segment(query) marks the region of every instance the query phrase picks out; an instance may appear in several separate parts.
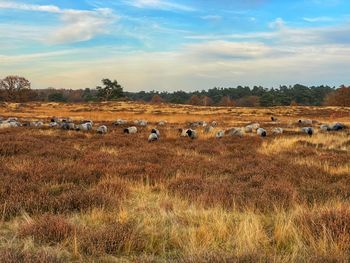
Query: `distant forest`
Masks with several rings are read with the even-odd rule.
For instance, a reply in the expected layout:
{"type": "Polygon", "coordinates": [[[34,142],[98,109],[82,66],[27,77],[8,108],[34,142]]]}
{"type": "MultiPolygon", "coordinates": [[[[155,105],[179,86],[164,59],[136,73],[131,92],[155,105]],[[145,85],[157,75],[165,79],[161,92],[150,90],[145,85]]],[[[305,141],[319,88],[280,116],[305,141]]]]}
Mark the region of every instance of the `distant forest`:
{"type": "Polygon", "coordinates": [[[329,105],[340,106],[350,106],[350,88],[343,85],[339,88],[327,86],[312,86],[310,87],[298,84],[291,86],[281,86],[277,88],[266,88],[261,86],[247,87],[249,86],[226,87],[215,87],[208,90],[189,92],[182,91],[166,92],[150,91],[130,92],[126,91],[116,80],[105,79],[101,80],[103,85],[92,89],[89,88],[77,90],[67,89],[31,89],[29,81],[24,78],[16,76],[9,76],[4,79],[0,80],[0,101],[7,101],[22,102],[31,101],[54,102],[92,102],[118,100],[125,100],[149,103],[164,103],[187,104],[202,106],[226,106],[249,107],[294,106],[298,105],[313,106],[329,105]]]}

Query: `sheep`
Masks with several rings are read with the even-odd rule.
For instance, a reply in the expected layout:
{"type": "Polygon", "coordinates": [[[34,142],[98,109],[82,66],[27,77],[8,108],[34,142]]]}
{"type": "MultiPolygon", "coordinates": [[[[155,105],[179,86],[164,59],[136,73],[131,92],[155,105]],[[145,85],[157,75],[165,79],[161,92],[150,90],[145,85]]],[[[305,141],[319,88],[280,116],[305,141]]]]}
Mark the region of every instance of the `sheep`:
{"type": "Polygon", "coordinates": [[[260,129],[260,124],[258,123],[252,123],[254,124],[247,125],[245,128],[245,132],[251,132],[256,131],[259,127],[260,129]]]}
{"type": "Polygon", "coordinates": [[[204,130],[205,133],[209,133],[213,131],[214,127],[213,129],[213,126],[209,125],[205,127],[204,130]]]}
{"type": "Polygon", "coordinates": [[[184,129],[180,128],[179,127],[178,132],[181,137],[186,137],[189,135],[185,132],[187,132],[187,129],[184,129]]]}
{"type": "Polygon", "coordinates": [[[73,122],[62,122],[61,125],[61,129],[66,130],[76,130],[77,127],[76,126],[73,122]]]}
{"type": "Polygon", "coordinates": [[[151,142],[156,141],[160,139],[160,134],[159,130],[156,129],[152,129],[151,133],[148,138],[148,142],[151,142]]]}
{"type": "Polygon", "coordinates": [[[160,134],[159,130],[154,128],[154,129],[151,130],[151,133],[153,133],[157,135],[158,137],[159,138],[160,138],[160,134]]]}
{"type": "Polygon", "coordinates": [[[283,132],[283,128],[277,127],[278,128],[274,128],[272,132],[272,133],[276,135],[277,134],[282,134],[283,132]]]}
{"type": "Polygon", "coordinates": [[[122,119],[118,119],[113,123],[115,126],[122,125],[126,125],[127,123],[127,121],[122,119]]]}
{"type": "Polygon", "coordinates": [[[99,126],[96,131],[98,132],[96,133],[102,134],[106,134],[108,130],[107,126],[103,125],[101,126],[99,126]]]}
{"type": "Polygon", "coordinates": [[[266,130],[262,128],[258,128],[257,131],[257,135],[261,136],[262,137],[266,137],[267,135],[267,134],[266,130]]]}
{"type": "Polygon", "coordinates": [[[129,134],[136,134],[137,132],[137,127],[133,126],[130,127],[125,129],[124,128],[124,133],[129,134]]]}
{"type": "Polygon", "coordinates": [[[49,125],[50,128],[58,127],[60,125],[56,122],[50,122],[49,125]]]}
{"type": "Polygon", "coordinates": [[[30,122],[29,125],[30,127],[34,127],[39,128],[43,126],[44,125],[43,122],[39,121],[35,121],[37,122],[30,122]]]}
{"type": "Polygon", "coordinates": [[[92,130],[92,123],[88,122],[84,123],[81,124],[76,126],[76,130],[79,131],[88,131],[92,130]]]}
{"type": "Polygon", "coordinates": [[[312,125],[313,123],[313,121],[309,119],[299,119],[298,122],[299,124],[304,125],[312,125]]]}
{"type": "Polygon", "coordinates": [[[158,126],[163,126],[168,122],[166,121],[159,121],[158,124],[158,126]]]}
{"type": "Polygon", "coordinates": [[[215,135],[215,137],[219,139],[223,137],[224,137],[225,133],[223,130],[218,131],[215,135]]]}
{"type": "Polygon", "coordinates": [[[18,118],[16,117],[10,117],[5,121],[10,122],[18,122],[18,118]]]}
{"type": "Polygon", "coordinates": [[[147,121],[143,120],[135,120],[134,123],[136,125],[143,126],[147,126],[147,121]]]}
{"type": "Polygon", "coordinates": [[[59,121],[59,119],[57,117],[53,116],[50,120],[51,123],[58,123],[59,121]]]}
{"type": "Polygon", "coordinates": [[[242,137],[243,135],[242,129],[240,128],[232,128],[230,129],[225,131],[226,134],[230,136],[237,136],[242,137]]]}
{"type": "Polygon", "coordinates": [[[341,123],[336,123],[334,124],[330,127],[332,131],[337,131],[345,129],[345,125],[341,123]]]}
{"type": "Polygon", "coordinates": [[[3,118],[0,122],[0,128],[12,128],[22,126],[20,122],[17,121],[19,120],[15,117],[11,117],[5,120],[3,118]]]}
{"type": "Polygon", "coordinates": [[[215,127],[219,124],[215,121],[212,121],[211,124],[211,126],[215,127]]]}
{"type": "Polygon", "coordinates": [[[303,127],[302,129],[301,127],[301,132],[304,133],[309,134],[307,135],[312,136],[314,132],[313,128],[311,127],[303,127]]]}
{"type": "Polygon", "coordinates": [[[192,139],[194,139],[198,137],[196,130],[190,129],[189,128],[186,132],[189,138],[190,137],[192,139]]]}
{"type": "Polygon", "coordinates": [[[271,121],[273,122],[277,122],[278,120],[276,117],[272,116],[271,117],[271,121]]]}
{"type": "Polygon", "coordinates": [[[330,126],[326,124],[324,124],[320,126],[320,130],[325,132],[326,131],[331,131],[332,130],[330,126]]]}
{"type": "Polygon", "coordinates": [[[200,122],[193,122],[189,124],[190,127],[195,128],[201,126],[200,122]]]}

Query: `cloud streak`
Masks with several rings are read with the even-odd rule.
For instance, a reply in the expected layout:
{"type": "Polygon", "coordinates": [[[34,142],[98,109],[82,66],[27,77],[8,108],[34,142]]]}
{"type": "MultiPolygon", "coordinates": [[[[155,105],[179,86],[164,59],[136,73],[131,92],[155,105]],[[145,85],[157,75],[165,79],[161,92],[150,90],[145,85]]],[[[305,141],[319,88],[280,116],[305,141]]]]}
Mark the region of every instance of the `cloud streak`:
{"type": "MultiPolygon", "coordinates": [[[[104,34],[108,33],[108,26],[117,20],[118,18],[110,8],[100,8],[92,10],[84,10],[62,9],[54,5],[35,5],[11,2],[0,2],[0,9],[8,9],[28,11],[42,12],[54,14],[57,14],[61,23],[57,26],[50,28],[49,32],[45,31],[45,27],[38,27],[37,30],[42,31],[42,35],[46,36],[39,39],[49,44],[60,44],[85,41],[89,40],[100,34],[104,34]]],[[[11,33],[12,28],[8,28],[8,32],[3,32],[4,34],[11,33]]],[[[37,38],[32,40],[37,40],[37,38]]]]}
{"type": "Polygon", "coordinates": [[[157,9],[171,11],[184,11],[188,12],[196,10],[192,7],[185,5],[163,0],[129,0],[131,1],[126,1],[124,2],[134,7],[140,8],[157,9]]]}

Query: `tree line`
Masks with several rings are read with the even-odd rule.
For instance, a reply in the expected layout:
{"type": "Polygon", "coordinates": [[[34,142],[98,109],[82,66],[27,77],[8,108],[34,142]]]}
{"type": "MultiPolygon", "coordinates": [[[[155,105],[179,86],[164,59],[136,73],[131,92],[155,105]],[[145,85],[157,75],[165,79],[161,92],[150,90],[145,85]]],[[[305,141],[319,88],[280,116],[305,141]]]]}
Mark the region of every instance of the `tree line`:
{"type": "Polygon", "coordinates": [[[296,105],[315,106],[325,105],[338,106],[350,106],[350,87],[343,85],[339,88],[321,85],[310,87],[298,84],[291,86],[281,86],[277,88],[267,88],[260,86],[215,87],[208,90],[189,92],[181,91],[168,92],[148,91],[132,92],[124,91],[124,89],[118,81],[107,79],[102,79],[102,85],[95,88],[89,88],[76,90],[70,89],[31,89],[31,84],[27,79],[17,76],[9,76],[0,80],[0,101],[21,102],[33,101],[52,102],[92,102],[118,100],[127,100],[158,104],[163,103],[188,104],[202,106],[222,106],[255,107],[290,106],[296,105]]]}

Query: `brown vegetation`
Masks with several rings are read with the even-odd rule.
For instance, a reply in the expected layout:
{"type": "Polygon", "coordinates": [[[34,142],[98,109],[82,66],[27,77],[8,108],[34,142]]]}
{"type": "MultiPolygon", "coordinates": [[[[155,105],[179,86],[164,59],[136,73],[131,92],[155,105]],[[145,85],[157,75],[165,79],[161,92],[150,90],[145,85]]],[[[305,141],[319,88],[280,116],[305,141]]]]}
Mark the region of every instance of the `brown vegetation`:
{"type": "Polygon", "coordinates": [[[111,262],[115,261],[138,262],[343,262],[350,260],[350,146],[349,131],[318,133],[311,137],[298,134],[297,118],[308,118],[326,122],[342,121],[349,125],[349,108],[321,108],[305,107],[254,109],[134,104],[120,102],[95,104],[7,104],[0,109],[0,116],[15,116],[31,119],[46,119],[52,116],[70,116],[77,120],[91,118],[98,124],[107,124],[110,132],[103,136],[90,132],[79,132],[45,128],[40,129],[24,127],[0,130],[0,257],[3,262],[111,262]],[[238,127],[256,121],[269,131],[278,125],[286,129],[284,135],[261,138],[253,134],[242,137],[226,137],[218,140],[199,129],[199,140],[177,137],[177,127],[184,127],[186,122],[195,120],[216,121],[220,124],[213,131],[230,127],[238,127]],[[111,122],[118,118],[132,120],[141,118],[151,121],[149,127],[141,128],[137,135],[122,134],[123,127],[114,127],[111,122]],[[170,123],[159,128],[162,140],[149,144],[146,139],[156,122],[164,119],[170,123]],[[280,121],[271,123],[270,116],[276,116],[280,121]]]}

